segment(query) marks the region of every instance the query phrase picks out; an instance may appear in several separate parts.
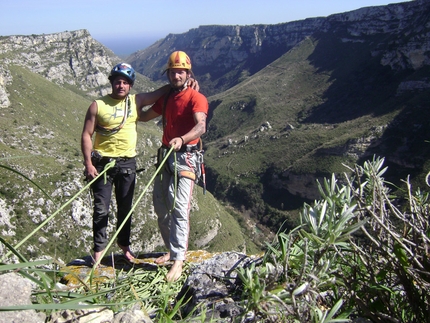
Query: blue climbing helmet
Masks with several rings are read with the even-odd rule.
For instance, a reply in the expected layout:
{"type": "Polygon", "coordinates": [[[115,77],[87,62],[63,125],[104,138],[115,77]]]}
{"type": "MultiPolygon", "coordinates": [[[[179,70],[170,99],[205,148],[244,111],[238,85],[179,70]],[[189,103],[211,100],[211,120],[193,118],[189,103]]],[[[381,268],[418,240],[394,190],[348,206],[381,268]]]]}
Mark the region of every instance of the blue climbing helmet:
{"type": "Polygon", "coordinates": [[[122,76],[128,79],[132,87],[137,76],[136,75],[134,69],[129,64],[125,63],[118,63],[120,64],[115,65],[111,71],[108,78],[109,79],[111,83],[115,77],[118,76],[122,76]]]}

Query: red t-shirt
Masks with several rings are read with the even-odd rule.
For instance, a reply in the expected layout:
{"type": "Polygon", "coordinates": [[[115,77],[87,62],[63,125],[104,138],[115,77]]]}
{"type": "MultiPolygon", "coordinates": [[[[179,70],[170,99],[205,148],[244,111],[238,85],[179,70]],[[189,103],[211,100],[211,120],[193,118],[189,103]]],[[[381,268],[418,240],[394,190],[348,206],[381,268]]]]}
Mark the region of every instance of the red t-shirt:
{"type": "MultiPolygon", "coordinates": [[[[199,92],[188,87],[187,89],[180,92],[171,92],[168,98],[165,110],[165,119],[166,125],[164,129],[162,143],[167,146],[173,138],[182,136],[189,132],[195,125],[193,114],[197,112],[204,112],[207,116],[208,110],[208,102],[205,96],[199,92]]],[[[161,115],[165,98],[165,96],[161,96],[152,107],[155,112],[161,115]]],[[[197,144],[199,140],[198,138],[186,144],[197,144]]]]}

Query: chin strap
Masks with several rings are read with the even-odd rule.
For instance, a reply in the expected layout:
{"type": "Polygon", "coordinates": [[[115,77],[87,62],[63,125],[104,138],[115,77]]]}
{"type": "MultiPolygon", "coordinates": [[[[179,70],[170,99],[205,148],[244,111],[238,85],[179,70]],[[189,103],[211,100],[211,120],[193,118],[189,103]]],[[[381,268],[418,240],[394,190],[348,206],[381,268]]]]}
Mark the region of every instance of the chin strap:
{"type": "Polygon", "coordinates": [[[172,81],[171,83],[170,79],[169,77],[169,82],[173,91],[176,92],[180,92],[188,88],[189,76],[188,77],[183,86],[179,88],[173,87],[172,85],[172,81]]]}

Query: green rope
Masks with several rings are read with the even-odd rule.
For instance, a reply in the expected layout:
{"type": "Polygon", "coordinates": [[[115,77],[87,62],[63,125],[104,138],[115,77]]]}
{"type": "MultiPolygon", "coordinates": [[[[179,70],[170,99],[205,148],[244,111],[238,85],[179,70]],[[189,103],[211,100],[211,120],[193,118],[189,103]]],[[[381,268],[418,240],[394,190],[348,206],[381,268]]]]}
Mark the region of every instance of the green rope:
{"type": "MultiPolygon", "coordinates": [[[[171,213],[174,209],[176,203],[177,189],[177,183],[178,185],[177,176],[177,166],[176,151],[174,151],[174,178],[175,176],[174,185],[174,197],[172,205],[170,209],[169,210],[169,205],[167,201],[167,197],[164,193],[163,196],[163,201],[168,212],[171,213]]],[[[161,179],[160,180],[162,183],[163,179],[162,176],[161,179]]],[[[170,152],[167,154],[170,155],[170,152]]],[[[162,174],[160,175],[161,177],[162,175],[162,174]]]]}
{"type": "MultiPolygon", "coordinates": [[[[52,219],[61,211],[73,201],[84,191],[91,186],[92,183],[96,181],[99,177],[103,175],[106,181],[106,174],[107,170],[115,166],[115,161],[113,161],[106,164],[102,172],[96,177],[86,185],[68,201],[59,208],[59,209],[46,219],[35,229],[15,246],[14,249],[18,249],[21,246],[37,232],[44,226],[52,219]]],[[[2,261],[12,254],[11,250],[2,258],[2,261]]]]}
{"type": "Polygon", "coordinates": [[[172,209],[169,211],[172,212],[174,208],[176,203],[177,189],[178,183],[177,179],[178,177],[177,162],[176,155],[176,151],[173,153],[175,154],[174,157],[174,197],[172,205],[172,209]]]}
{"type": "Polygon", "coordinates": [[[95,269],[99,264],[105,255],[107,251],[113,243],[121,230],[127,221],[134,211],[140,201],[154,180],[155,178],[161,170],[169,156],[173,150],[173,146],[171,148],[162,161],[146,186],[133,205],[131,209],[123,221],[119,226],[104,250],[101,255],[99,259],[94,265],[92,269],[85,279],[84,278],[84,282],[86,282],[93,277],[95,269]]]}

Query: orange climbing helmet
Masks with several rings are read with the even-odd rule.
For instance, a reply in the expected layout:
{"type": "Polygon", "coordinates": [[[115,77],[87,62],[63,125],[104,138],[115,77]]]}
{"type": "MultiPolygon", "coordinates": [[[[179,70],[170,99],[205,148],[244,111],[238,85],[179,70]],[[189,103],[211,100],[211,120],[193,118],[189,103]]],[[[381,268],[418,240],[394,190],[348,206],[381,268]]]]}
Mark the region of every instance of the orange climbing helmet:
{"type": "Polygon", "coordinates": [[[191,70],[191,61],[189,57],[185,52],[181,51],[174,51],[170,56],[167,63],[166,70],[173,68],[177,68],[191,70]]]}

